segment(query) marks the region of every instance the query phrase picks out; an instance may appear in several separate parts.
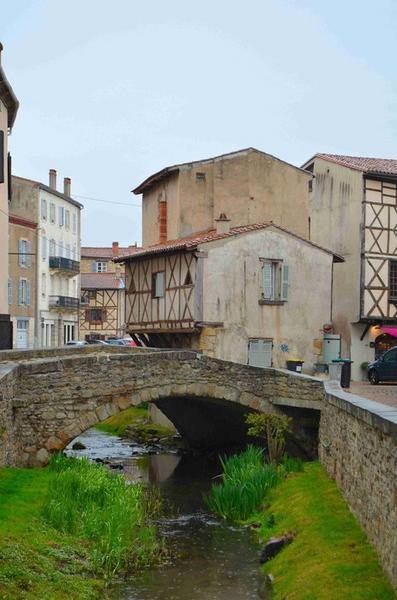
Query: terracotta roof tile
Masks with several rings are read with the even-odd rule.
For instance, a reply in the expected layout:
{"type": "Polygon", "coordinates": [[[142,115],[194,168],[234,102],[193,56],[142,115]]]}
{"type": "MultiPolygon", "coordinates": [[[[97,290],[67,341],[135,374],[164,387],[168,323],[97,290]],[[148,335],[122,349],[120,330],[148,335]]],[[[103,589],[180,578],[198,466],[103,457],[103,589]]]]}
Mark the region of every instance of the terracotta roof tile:
{"type": "Polygon", "coordinates": [[[310,241],[280,226],[276,225],[272,221],[260,223],[244,225],[230,228],[230,231],[226,233],[219,233],[214,229],[196,233],[186,237],[167,241],[163,243],[139,249],[132,254],[122,257],[114,259],[117,262],[122,262],[126,259],[132,259],[145,256],[164,254],[179,250],[194,250],[198,245],[228,238],[241,234],[264,229],[271,227],[279,230],[305,242],[321,250],[334,255],[336,262],[343,262],[344,258],[329,250],[310,241]]]}
{"type": "MultiPolygon", "coordinates": [[[[113,258],[112,247],[81,247],[81,258],[113,258]]],[[[130,246],[126,247],[118,247],[118,256],[124,256],[132,254],[135,250],[140,250],[140,248],[135,246],[130,246]]]]}
{"type": "Polygon", "coordinates": [[[125,286],[124,279],[116,277],[115,273],[81,273],[81,289],[123,289],[125,286]]]}
{"type": "Polygon", "coordinates": [[[393,175],[397,176],[397,159],[388,159],[364,157],[358,157],[342,155],[320,153],[315,155],[315,157],[333,162],[352,169],[361,171],[368,174],[376,174],[393,175]]]}

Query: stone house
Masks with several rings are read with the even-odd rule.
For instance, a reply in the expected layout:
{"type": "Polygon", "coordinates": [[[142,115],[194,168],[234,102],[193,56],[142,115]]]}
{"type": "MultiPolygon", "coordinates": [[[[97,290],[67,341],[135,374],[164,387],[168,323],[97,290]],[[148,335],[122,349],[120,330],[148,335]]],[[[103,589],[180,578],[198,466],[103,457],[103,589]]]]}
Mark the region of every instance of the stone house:
{"type": "Polygon", "coordinates": [[[335,270],[333,290],[333,326],[335,334],[340,334],[342,356],[348,356],[353,360],[352,377],[359,381],[366,373],[360,366],[376,357],[397,342],[397,160],[346,156],[327,154],[317,154],[302,166],[313,174],[310,197],[311,240],[324,245],[345,257],[345,262],[335,270]]]}
{"type": "Polygon", "coordinates": [[[1,64],[1,55],[3,47],[0,42],[0,211],[2,215],[0,219],[0,349],[12,348],[12,326],[9,313],[8,294],[8,272],[9,268],[8,259],[8,227],[9,201],[11,197],[11,159],[8,150],[8,135],[10,134],[15,121],[19,103],[6,77],[1,64]]]}
{"type": "Polygon", "coordinates": [[[80,339],[107,339],[111,337],[122,337],[125,332],[125,295],[124,266],[120,264],[115,265],[113,258],[131,254],[136,249],[136,245],[127,247],[120,247],[118,242],[113,242],[111,247],[81,247],[81,284],[80,321],[80,339]]]}
{"type": "Polygon", "coordinates": [[[287,228],[306,238],[309,232],[308,187],[311,175],[305,171],[270,155],[253,148],[248,148],[212,158],[167,167],[149,177],[132,191],[136,194],[143,194],[142,218],[143,222],[143,246],[146,247],[169,240],[178,239],[213,227],[214,220],[222,213],[227,214],[231,221],[231,226],[270,221],[287,228]]]}
{"type": "Polygon", "coordinates": [[[34,343],[36,308],[36,296],[37,248],[36,244],[37,236],[37,224],[24,218],[9,214],[9,268],[8,291],[8,305],[13,327],[13,348],[34,348],[34,343]]]}
{"type": "Polygon", "coordinates": [[[126,330],[139,344],[162,347],[189,347],[201,349],[208,355],[227,360],[261,366],[285,367],[287,359],[300,359],[304,361],[304,370],[310,372],[318,359],[316,339],[321,335],[323,325],[332,319],[332,295],[333,263],[344,261],[341,257],[271,222],[230,227],[230,222],[224,215],[216,221],[216,227],[200,233],[140,249],[129,255],[115,259],[116,263],[124,262],[126,266],[126,330]]]}
{"type": "Polygon", "coordinates": [[[26,218],[37,223],[37,243],[35,347],[49,347],[60,346],[74,339],[79,339],[78,324],[80,289],[80,216],[82,205],[71,197],[71,179],[64,178],[63,192],[57,190],[57,172],[52,168],[49,173],[49,185],[21,177],[12,176],[12,188],[13,192],[10,209],[15,216],[26,218]]]}

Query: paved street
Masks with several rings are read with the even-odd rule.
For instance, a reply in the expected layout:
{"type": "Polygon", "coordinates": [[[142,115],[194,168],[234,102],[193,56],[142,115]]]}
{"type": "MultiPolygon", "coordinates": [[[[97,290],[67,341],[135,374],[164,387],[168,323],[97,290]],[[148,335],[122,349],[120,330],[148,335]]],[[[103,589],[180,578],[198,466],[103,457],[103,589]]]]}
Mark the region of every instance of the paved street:
{"type": "Polygon", "coordinates": [[[348,391],[371,400],[392,406],[397,406],[397,383],[381,384],[373,386],[367,382],[352,382],[350,389],[348,391]]]}

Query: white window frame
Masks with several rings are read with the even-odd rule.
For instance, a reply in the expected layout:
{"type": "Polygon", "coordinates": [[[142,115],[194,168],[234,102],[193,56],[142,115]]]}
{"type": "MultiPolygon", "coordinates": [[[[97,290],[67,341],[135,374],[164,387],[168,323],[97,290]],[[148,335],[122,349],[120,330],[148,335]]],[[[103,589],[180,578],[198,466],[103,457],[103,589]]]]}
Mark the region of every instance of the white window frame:
{"type": "Polygon", "coordinates": [[[106,273],[107,271],[107,262],[105,261],[96,261],[95,264],[95,272],[100,273],[106,273]]]}
{"type": "Polygon", "coordinates": [[[18,289],[18,305],[21,306],[23,305],[28,306],[30,305],[30,282],[28,279],[24,278],[20,278],[19,280],[18,289]]]}
{"type": "Polygon", "coordinates": [[[58,209],[58,224],[60,228],[64,227],[65,223],[65,209],[63,206],[59,206],[58,209]]]}
{"type": "Polygon", "coordinates": [[[48,251],[47,244],[47,239],[44,235],[41,239],[41,249],[42,259],[44,262],[47,258],[47,249],[48,251]]]}
{"type": "Polygon", "coordinates": [[[289,297],[289,284],[290,267],[285,261],[278,259],[261,259],[262,263],[262,298],[264,302],[287,302],[289,297]]]}
{"type": "Polygon", "coordinates": [[[155,298],[163,298],[165,295],[165,271],[158,271],[160,272],[153,273],[152,292],[152,297],[155,298]]]}
{"type": "Polygon", "coordinates": [[[24,238],[20,238],[18,242],[18,265],[20,266],[27,267],[31,266],[31,242],[24,238]]]}

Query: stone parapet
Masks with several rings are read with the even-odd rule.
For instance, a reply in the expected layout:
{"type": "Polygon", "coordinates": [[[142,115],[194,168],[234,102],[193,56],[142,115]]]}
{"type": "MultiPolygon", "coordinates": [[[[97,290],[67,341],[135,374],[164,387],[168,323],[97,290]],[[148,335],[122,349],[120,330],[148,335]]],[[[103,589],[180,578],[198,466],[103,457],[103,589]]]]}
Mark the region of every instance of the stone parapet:
{"type": "Polygon", "coordinates": [[[322,463],[331,477],[335,480],[379,555],[382,565],[397,588],[397,412],[395,408],[375,402],[344,392],[336,382],[325,382],[326,397],[321,414],[319,437],[319,455],[322,463]]]}

